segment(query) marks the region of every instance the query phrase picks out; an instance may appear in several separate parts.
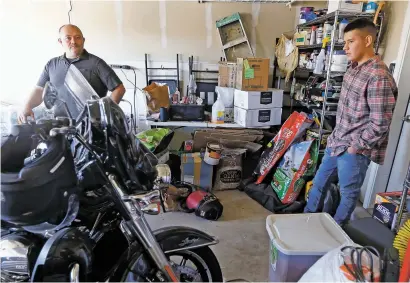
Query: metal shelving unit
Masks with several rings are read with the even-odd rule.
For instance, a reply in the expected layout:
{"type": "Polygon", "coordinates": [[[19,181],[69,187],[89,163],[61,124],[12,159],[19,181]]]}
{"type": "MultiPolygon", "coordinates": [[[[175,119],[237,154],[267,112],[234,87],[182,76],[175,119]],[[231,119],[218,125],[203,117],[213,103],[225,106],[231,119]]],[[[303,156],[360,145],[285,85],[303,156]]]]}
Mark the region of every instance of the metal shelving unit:
{"type": "MultiPolygon", "coordinates": [[[[321,106],[316,105],[318,104],[307,103],[302,101],[298,101],[298,103],[307,108],[315,112],[319,115],[323,114],[322,113],[321,106]]],[[[323,113],[325,113],[325,116],[335,116],[337,112],[335,111],[329,111],[327,110],[323,113]]]]}
{"type": "MultiPolygon", "coordinates": [[[[326,78],[326,83],[322,105],[321,108],[314,104],[309,104],[305,102],[298,101],[300,104],[316,113],[320,116],[320,121],[319,140],[322,140],[324,120],[326,116],[335,116],[337,111],[328,111],[327,103],[329,88],[329,81],[332,77],[344,75],[344,72],[335,72],[331,71],[332,60],[334,51],[337,48],[343,47],[343,43],[337,42],[336,30],[337,30],[335,23],[339,22],[339,20],[345,18],[349,20],[353,20],[359,18],[374,18],[374,14],[368,13],[359,13],[339,11],[336,11],[313,20],[297,26],[298,31],[301,29],[317,25],[323,24],[326,22],[333,23],[333,26],[331,34],[331,39],[328,45],[330,49],[329,59],[327,69],[322,75],[326,78]]],[[[375,52],[377,53],[380,43],[381,30],[383,26],[384,14],[380,13],[378,20],[380,23],[378,27],[378,34],[375,45],[375,52]]],[[[314,49],[321,49],[321,43],[316,45],[310,45],[298,46],[299,50],[314,49]]],[[[308,69],[296,68],[299,70],[306,70],[308,69]]],[[[311,72],[314,70],[308,70],[311,72]]]]}
{"type": "MultiPolygon", "coordinates": [[[[322,48],[322,44],[317,44],[313,45],[303,45],[297,46],[299,50],[317,49],[321,49],[322,48]]],[[[340,47],[341,49],[344,45],[344,43],[338,42],[336,44],[335,42],[335,47],[340,47]]],[[[329,44],[326,45],[329,46],[329,44]]]]}
{"type": "Polygon", "coordinates": [[[320,24],[322,24],[327,21],[331,23],[337,22],[339,18],[345,18],[349,20],[350,19],[352,20],[358,18],[373,18],[374,14],[370,13],[366,13],[362,12],[363,13],[351,12],[342,11],[336,10],[338,11],[333,12],[317,18],[306,23],[297,25],[297,28],[302,28],[314,26],[320,24]]]}
{"type": "MultiPolygon", "coordinates": [[[[330,75],[331,77],[335,77],[340,76],[345,74],[345,72],[330,71],[330,75]]],[[[313,72],[313,69],[309,69],[297,67],[296,70],[297,71],[304,71],[313,72]]],[[[326,76],[327,75],[327,71],[324,71],[322,75],[322,76],[326,76]]]]}

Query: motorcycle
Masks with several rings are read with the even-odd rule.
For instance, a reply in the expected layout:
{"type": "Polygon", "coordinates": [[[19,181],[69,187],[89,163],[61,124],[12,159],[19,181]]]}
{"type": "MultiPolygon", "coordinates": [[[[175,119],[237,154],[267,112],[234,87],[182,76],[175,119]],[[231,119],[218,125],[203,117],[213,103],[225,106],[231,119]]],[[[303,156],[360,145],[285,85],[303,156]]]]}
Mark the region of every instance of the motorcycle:
{"type": "MultiPolygon", "coordinates": [[[[42,119],[31,124],[15,125],[9,137],[2,145],[1,211],[2,233],[0,242],[1,258],[1,281],[58,281],[73,282],[88,281],[175,282],[212,281],[221,282],[223,278],[217,258],[209,247],[218,243],[217,239],[201,231],[187,227],[167,227],[152,231],[143,214],[159,214],[160,193],[170,182],[170,167],[155,164],[155,157],[141,146],[137,147],[127,126],[125,116],[120,107],[107,97],[96,100],[89,100],[77,118],[63,117],[42,119]]],[[[47,108],[51,108],[58,100],[56,92],[50,87],[46,87],[43,99],[47,108]]]]}

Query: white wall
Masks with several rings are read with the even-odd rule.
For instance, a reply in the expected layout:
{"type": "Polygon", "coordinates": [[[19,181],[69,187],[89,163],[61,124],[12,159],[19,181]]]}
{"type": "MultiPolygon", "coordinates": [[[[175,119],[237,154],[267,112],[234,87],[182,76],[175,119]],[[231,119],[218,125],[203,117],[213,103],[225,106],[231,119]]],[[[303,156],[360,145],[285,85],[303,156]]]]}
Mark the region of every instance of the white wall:
{"type": "MultiPolygon", "coordinates": [[[[85,46],[87,50],[112,64],[128,64],[137,68],[137,85],[141,88],[145,86],[144,54],[149,53],[156,66],[162,65],[175,67],[176,52],[181,54],[182,79],[184,84],[188,84],[187,67],[188,57],[192,55],[210,69],[217,69],[217,63],[221,55],[221,45],[214,21],[237,12],[241,12],[249,38],[255,38],[256,57],[273,57],[275,40],[284,31],[293,29],[295,12],[282,4],[220,3],[200,4],[196,1],[72,1],[72,23],[78,25],[82,30],[86,39],[85,46]],[[161,29],[161,19],[165,19],[165,25],[161,29]],[[159,9],[162,4],[165,9],[159,9]],[[165,38],[166,42],[161,41],[165,38]]],[[[62,53],[57,41],[59,27],[68,22],[68,1],[1,0],[0,5],[0,80],[1,90],[0,99],[14,103],[22,103],[38,79],[43,67],[49,59],[62,53]]],[[[132,85],[126,81],[121,72],[118,72],[127,89],[131,89],[132,85]]],[[[128,71],[130,79],[134,75],[128,71]]]]}
{"type": "Polygon", "coordinates": [[[401,182],[404,178],[405,170],[408,166],[408,162],[410,159],[410,152],[408,144],[408,140],[406,140],[406,132],[402,135],[403,139],[401,145],[397,147],[400,136],[400,131],[402,123],[402,119],[405,114],[405,110],[408,102],[410,90],[410,5],[407,5],[404,20],[401,25],[397,25],[401,30],[399,39],[394,39],[400,43],[397,50],[397,63],[394,75],[398,88],[398,98],[390,129],[389,142],[387,149],[385,161],[384,165],[380,166],[372,164],[368,173],[368,180],[366,193],[364,201],[364,207],[369,207],[373,206],[375,194],[379,192],[385,192],[387,187],[391,169],[393,164],[393,160],[396,155],[396,163],[400,166],[402,171],[398,172],[391,177],[398,178],[392,182],[389,190],[401,190],[402,186],[401,182]]]}

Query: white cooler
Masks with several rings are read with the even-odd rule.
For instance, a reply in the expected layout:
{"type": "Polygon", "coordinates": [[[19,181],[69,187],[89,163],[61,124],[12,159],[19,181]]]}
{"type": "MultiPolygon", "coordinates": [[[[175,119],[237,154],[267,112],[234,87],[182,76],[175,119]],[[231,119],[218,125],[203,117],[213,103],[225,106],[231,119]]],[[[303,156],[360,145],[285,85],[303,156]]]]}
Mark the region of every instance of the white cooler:
{"type": "Polygon", "coordinates": [[[269,282],[297,282],[309,268],[321,257],[329,251],[344,244],[352,244],[353,242],[328,213],[315,213],[313,214],[274,214],[267,217],[266,224],[266,228],[270,238],[270,250],[269,259],[270,263],[269,272],[269,282]]]}

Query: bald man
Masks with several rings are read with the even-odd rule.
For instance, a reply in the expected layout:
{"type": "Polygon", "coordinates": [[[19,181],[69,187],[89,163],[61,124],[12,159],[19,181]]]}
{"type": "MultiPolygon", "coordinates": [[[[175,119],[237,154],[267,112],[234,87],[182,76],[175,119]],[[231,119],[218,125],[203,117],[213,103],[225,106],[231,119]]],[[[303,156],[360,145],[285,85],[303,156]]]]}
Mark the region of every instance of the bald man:
{"type": "Polygon", "coordinates": [[[61,45],[65,53],[61,56],[51,59],[46,65],[37,83],[26,102],[22,112],[19,116],[19,122],[25,122],[26,118],[30,116],[34,118],[34,114],[32,109],[38,106],[42,103],[42,93],[46,82],[50,81],[52,85],[58,88],[64,85],[65,76],[72,63],[83,75],[100,97],[106,97],[108,90],[112,92],[111,97],[114,102],[119,103],[125,93],[125,89],[121,81],[112,69],[108,66],[104,60],[88,52],[84,48],[85,39],[81,31],[77,26],[69,24],[62,26],[59,30],[59,37],[58,41],[61,45]]]}

